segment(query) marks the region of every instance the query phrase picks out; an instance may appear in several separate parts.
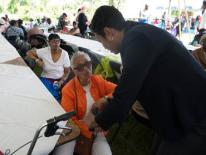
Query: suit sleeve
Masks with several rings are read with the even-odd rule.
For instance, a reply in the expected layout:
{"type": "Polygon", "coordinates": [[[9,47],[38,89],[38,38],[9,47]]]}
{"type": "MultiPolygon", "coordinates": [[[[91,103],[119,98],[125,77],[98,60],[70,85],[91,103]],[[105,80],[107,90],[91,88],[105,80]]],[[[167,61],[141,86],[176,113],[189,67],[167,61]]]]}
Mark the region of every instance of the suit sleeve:
{"type": "Polygon", "coordinates": [[[104,84],[106,95],[107,96],[111,98],[114,91],[117,85],[113,83],[106,80],[104,80],[104,84]]]}
{"type": "Polygon", "coordinates": [[[146,77],[150,69],[157,58],[158,54],[152,41],[152,40],[140,32],[134,36],[132,31],[125,36],[130,39],[123,40],[122,48],[121,53],[123,65],[123,71],[120,80],[119,84],[116,89],[113,95],[113,99],[109,100],[109,103],[103,111],[97,115],[95,119],[100,127],[106,130],[110,128],[115,122],[120,122],[124,120],[130,109],[136,99],[138,94],[140,91],[146,77]]]}

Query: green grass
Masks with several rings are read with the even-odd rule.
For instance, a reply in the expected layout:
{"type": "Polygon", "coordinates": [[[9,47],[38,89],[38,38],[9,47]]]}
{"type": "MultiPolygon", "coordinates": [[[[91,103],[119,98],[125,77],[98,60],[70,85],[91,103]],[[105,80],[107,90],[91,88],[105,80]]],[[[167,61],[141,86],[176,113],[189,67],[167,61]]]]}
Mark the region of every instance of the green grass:
{"type": "MultiPolygon", "coordinates": [[[[148,155],[151,153],[151,149],[153,138],[154,133],[152,129],[150,128],[148,128],[140,123],[139,123],[131,116],[129,116],[127,120],[121,127],[116,137],[112,142],[111,146],[113,155],[148,155]]],[[[118,127],[118,125],[114,125],[111,129],[107,137],[108,139],[109,141],[118,127]]]]}

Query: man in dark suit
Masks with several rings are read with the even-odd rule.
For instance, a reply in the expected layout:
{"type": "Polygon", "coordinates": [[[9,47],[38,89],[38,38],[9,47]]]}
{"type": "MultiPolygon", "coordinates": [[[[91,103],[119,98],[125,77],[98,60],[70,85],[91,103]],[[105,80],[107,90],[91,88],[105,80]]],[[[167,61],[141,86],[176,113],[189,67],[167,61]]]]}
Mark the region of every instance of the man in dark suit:
{"type": "MultiPolygon", "coordinates": [[[[196,154],[201,155],[206,155],[206,101],[206,73],[198,64],[180,41],[175,38],[166,31],[148,24],[130,22],[126,22],[120,12],[112,6],[102,6],[96,10],[90,28],[95,34],[97,40],[101,42],[104,47],[115,53],[120,53],[122,59],[123,69],[119,84],[113,95],[113,99],[108,100],[108,103],[103,110],[95,116],[90,113],[86,120],[87,124],[92,128],[100,127],[105,130],[109,129],[115,122],[120,122],[124,120],[135,100],[139,100],[150,119],[152,125],[157,133],[161,137],[161,142],[156,153],[158,155],[192,155],[196,154]]],[[[103,106],[97,104],[97,108],[103,106]]]]}

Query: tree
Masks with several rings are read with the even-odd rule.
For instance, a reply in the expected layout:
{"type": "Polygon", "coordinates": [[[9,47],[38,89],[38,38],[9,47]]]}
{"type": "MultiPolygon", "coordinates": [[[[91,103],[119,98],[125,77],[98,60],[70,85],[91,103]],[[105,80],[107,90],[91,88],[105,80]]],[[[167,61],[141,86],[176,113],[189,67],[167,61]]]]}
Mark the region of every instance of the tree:
{"type": "Polygon", "coordinates": [[[86,5],[86,14],[89,20],[90,19],[91,19],[95,11],[99,6],[104,5],[112,5],[119,9],[125,0],[58,0],[62,2],[60,3],[54,1],[56,0],[0,0],[1,7],[0,9],[0,13],[2,9],[4,13],[8,11],[11,14],[15,14],[19,16],[21,18],[27,19],[31,18],[35,19],[37,18],[41,18],[44,16],[51,18],[51,19],[56,21],[59,16],[64,12],[65,12],[72,18],[68,20],[73,20],[74,13],[75,14],[77,14],[77,10],[84,5],[86,5]],[[56,3],[51,3],[49,2],[53,1],[56,3]]]}
{"type": "Polygon", "coordinates": [[[11,0],[9,3],[8,7],[8,11],[12,14],[13,14],[17,13],[18,9],[17,9],[16,5],[18,2],[18,0],[11,0]]]}
{"type": "Polygon", "coordinates": [[[120,8],[121,4],[126,0],[109,0],[109,5],[111,6],[115,6],[116,8],[120,8]]]}
{"type": "Polygon", "coordinates": [[[21,6],[26,6],[30,3],[27,3],[30,1],[26,0],[19,0],[20,7],[21,6]]]}
{"type": "Polygon", "coordinates": [[[109,4],[110,6],[114,5],[114,0],[109,0],[109,4]]]}
{"type": "Polygon", "coordinates": [[[1,5],[0,7],[0,13],[4,12],[3,11],[3,7],[1,5]]]}

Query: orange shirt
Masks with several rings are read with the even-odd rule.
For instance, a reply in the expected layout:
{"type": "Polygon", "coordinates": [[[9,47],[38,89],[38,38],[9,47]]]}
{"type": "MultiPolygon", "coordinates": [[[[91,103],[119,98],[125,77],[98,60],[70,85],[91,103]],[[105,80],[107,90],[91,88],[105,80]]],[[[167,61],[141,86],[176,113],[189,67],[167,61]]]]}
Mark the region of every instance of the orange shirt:
{"type": "MultiPolygon", "coordinates": [[[[83,119],[86,113],[87,101],[86,98],[85,91],[81,85],[77,77],[74,77],[73,79],[66,84],[62,90],[62,97],[61,104],[64,109],[66,112],[75,111],[77,112],[76,116],[75,116],[72,118],[75,123],[80,129],[82,135],[88,138],[91,138],[92,135],[88,127],[83,121],[78,121],[83,119]]],[[[96,101],[105,96],[109,96],[111,97],[116,85],[103,79],[101,76],[97,75],[92,75],[90,81],[90,91],[92,98],[96,101]]]]}

